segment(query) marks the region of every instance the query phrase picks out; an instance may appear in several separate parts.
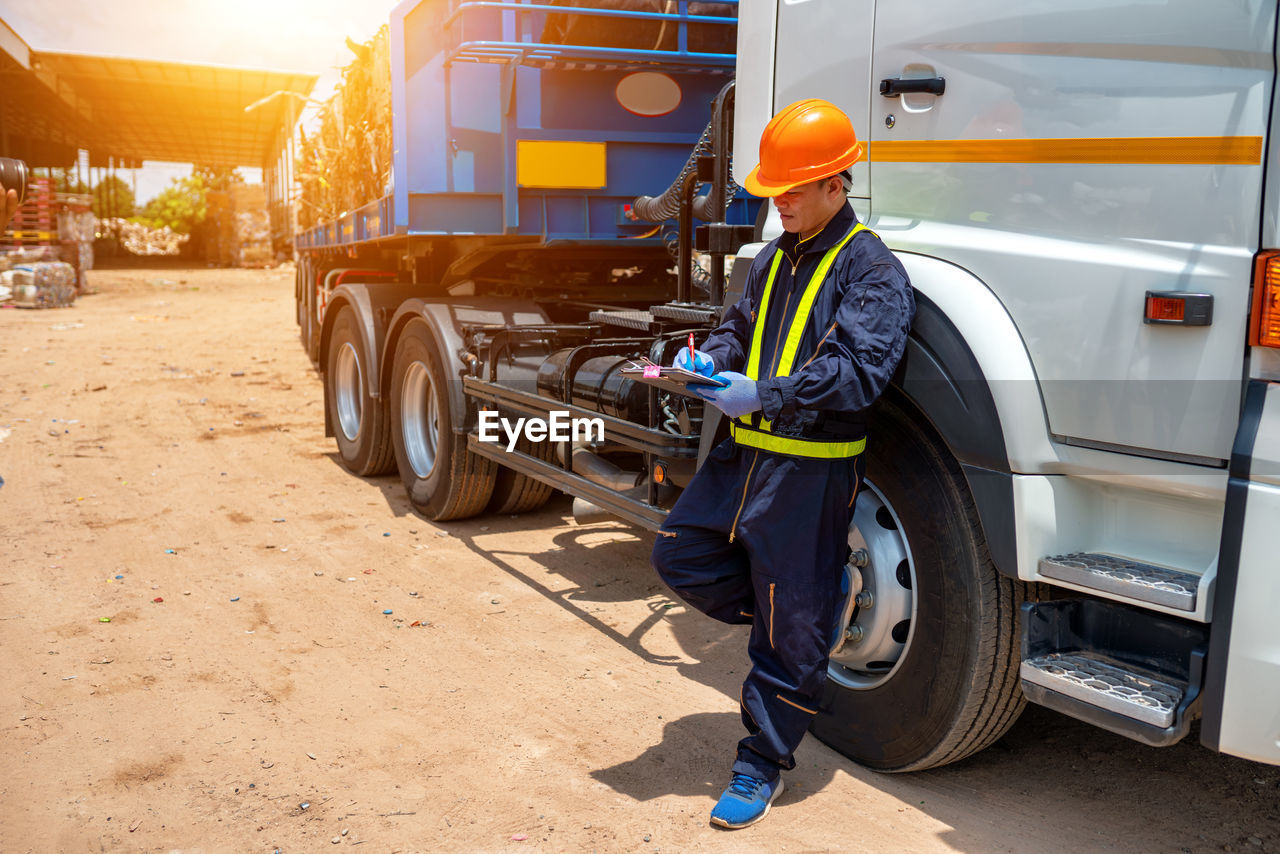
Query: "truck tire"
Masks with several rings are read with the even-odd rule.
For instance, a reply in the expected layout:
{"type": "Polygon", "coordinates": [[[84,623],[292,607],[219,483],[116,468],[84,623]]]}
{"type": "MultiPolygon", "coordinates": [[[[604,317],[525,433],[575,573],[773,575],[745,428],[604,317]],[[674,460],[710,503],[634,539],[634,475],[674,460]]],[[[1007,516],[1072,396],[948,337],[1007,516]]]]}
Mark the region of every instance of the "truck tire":
{"type": "Polygon", "coordinates": [[[1018,609],[1026,594],[1024,584],[999,574],[990,558],[974,504],[962,472],[940,441],[893,400],[880,403],[869,433],[866,482],[856,504],[850,546],[867,549],[872,561],[862,572],[871,607],[856,610],[853,624],[863,634],[832,657],[822,704],[810,728],[819,739],[860,764],[882,771],[899,772],[921,770],[958,761],[992,744],[1013,725],[1025,704],[1019,681],[1018,609]]]}
{"type": "MultiPolygon", "coordinates": [[[[533,511],[543,506],[555,492],[555,488],[533,478],[503,466],[498,466],[493,493],[487,511],[497,514],[516,514],[533,511]]],[[[547,442],[532,442],[521,436],[516,446],[517,450],[550,462],[555,460],[554,444],[547,442]]]]}
{"type": "Polygon", "coordinates": [[[349,471],[359,476],[381,475],[390,471],[395,462],[390,435],[388,408],[384,399],[371,397],[368,388],[370,366],[365,363],[365,355],[355,313],[351,306],[343,306],[335,319],[327,355],[325,372],[326,402],[342,465],[349,471]]]}
{"type": "Polygon", "coordinates": [[[310,305],[308,297],[309,293],[308,279],[310,275],[310,264],[300,261],[296,275],[298,279],[295,297],[297,319],[300,337],[305,349],[309,349],[311,330],[311,318],[310,305]]]}
{"type": "Polygon", "coordinates": [[[484,510],[492,494],[496,471],[495,463],[468,451],[464,437],[453,433],[446,374],[432,334],[426,322],[415,318],[406,325],[395,346],[390,394],[391,432],[397,466],[410,500],[417,511],[435,522],[475,516],[484,510]]]}

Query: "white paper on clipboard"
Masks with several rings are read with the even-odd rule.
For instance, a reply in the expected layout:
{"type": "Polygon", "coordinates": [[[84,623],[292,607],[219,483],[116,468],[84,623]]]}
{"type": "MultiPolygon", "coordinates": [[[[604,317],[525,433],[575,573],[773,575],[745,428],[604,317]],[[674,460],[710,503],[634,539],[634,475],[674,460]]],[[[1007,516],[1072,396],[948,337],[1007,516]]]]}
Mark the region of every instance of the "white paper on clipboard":
{"type": "Polygon", "coordinates": [[[717,387],[728,386],[728,381],[715,379],[681,368],[646,365],[621,369],[621,373],[628,378],[668,391],[689,396],[697,396],[696,392],[688,388],[689,385],[699,385],[717,387]]]}

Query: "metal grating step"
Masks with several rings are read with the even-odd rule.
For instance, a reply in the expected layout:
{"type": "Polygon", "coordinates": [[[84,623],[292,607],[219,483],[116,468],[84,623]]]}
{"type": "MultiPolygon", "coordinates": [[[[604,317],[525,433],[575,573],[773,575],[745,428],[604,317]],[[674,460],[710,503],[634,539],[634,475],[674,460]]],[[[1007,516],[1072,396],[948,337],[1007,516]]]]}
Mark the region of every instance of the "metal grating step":
{"type": "Polygon", "coordinates": [[[1085,703],[1161,728],[1168,728],[1174,724],[1177,709],[1186,685],[1142,671],[1096,653],[1074,652],[1070,653],[1052,653],[1022,661],[1019,672],[1022,680],[1065,695],[1085,703]]]}
{"type": "Polygon", "coordinates": [[[593,322],[602,323],[642,331],[648,333],[653,332],[655,319],[653,314],[648,311],[640,310],[595,310],[590,313],[589,320],[593,322]]]}
{"type": "Polygon", "coordinates": [[[1039,571],[1042,576],[1078,584],[1091,589],[1118,594],[1132,600],[1165,606],[1190,612],[1195,611],[1200,577],[1193,573],[1168,567],[1157,566],[1102,553],[1073,553],[1042,558],[1039,563],[1039,571]]]}
{"type": "Polygon", "coordinates": [[[711,323],[718,322],[719,316],[719,309],[713,306],[693,304],[676,304],[651,305],[650,310],[654,316],[686,323],[711,323]]]}

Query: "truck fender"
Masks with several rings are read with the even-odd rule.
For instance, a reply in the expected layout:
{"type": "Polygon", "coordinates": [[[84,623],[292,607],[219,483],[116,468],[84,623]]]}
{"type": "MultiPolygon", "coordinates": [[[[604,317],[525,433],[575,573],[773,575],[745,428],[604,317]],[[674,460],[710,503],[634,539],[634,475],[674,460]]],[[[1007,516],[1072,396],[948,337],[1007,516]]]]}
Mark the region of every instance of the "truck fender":
{"type": "MultiPolygon", "coordinates": [[[[387,320],[393,307],[401,304],[413,294],[414,286],[389,283],[350,283],[341,285],[332,292],[324,317],[320,338],[318,362],[322,375],[327,368],[328,354],[333,324],[342,307],[350,306],[354,312],[360,332],[363,359],[366,366],[365,378],[370,396],[375,399],[381,398],[380,359],[388,328],[387,320]]],[[[328,401],[329,385],[325,382],[325,436],[334,436],[328,401]]]]}
{"type": "Polygon", "coordinates": [[[892,383],[925,416],[963,470],[979,514],[993,562],[1002,574],[1018,578],[1012,474],[1033,460],[1053,459],[1043,401],[1027,349],[1009,314],[986,284],[968,271],[940,259],[912,253],[897,252],[915,288],[917,311],[904,356],[892,383]]]}
{"type": "Polygon", "coordinates": [[[470,373],[460,354],[464,348],[462,329],[464,325],[496,324],[533,325],[550,323],[548,317],[537,304],[528,300],[501,298],[468,297],[464,300],[414,297],[402,301],[389,322],[385,345],[380,349],[384,356],[378,370],[379,385],[384,393],[389,393],[396,344],[405,326],[412,318],[420,317],[426,321],[438,345],[438,352],[447,373],[460,381],[448,383],[448,388],[452,428],[457,434],[470,430],[466,400],[460,378],[470,373]]]}
{"type": "MultiPolygon", "coordinates": [[[[1058,458],[1051,442],[1046,411],[1035,371],[1021,334],[1006,309],[985,283],[964,268],[936,258],[907,252],[896,252],[912,281],[919,303],[929,306],[917,314],[913,335],[943,369],[933,394],[945,391],[959,403],[989,397],[991,404],[969,418],[974,428],[962,439],[961,427],[965,419],[953,410],[948,421],[948,443],[954,442],[960,461],[994,468],[998,462],[1005,471],[1021,472],[1036,471],[1058,458]],[[1003,451],[994,443],[983,443],[980,432],[997,429],[1003,441],[1003,451]]],[[[919,383],[929,376],[914,377],[918,393],[927,394],[919,383]]]]}

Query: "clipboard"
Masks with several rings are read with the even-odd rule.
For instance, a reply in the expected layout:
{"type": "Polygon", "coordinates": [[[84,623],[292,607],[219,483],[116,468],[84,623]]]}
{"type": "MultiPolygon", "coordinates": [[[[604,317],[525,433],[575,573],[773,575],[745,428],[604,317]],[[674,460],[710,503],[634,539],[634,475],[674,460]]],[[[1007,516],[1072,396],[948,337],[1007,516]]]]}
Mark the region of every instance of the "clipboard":
{"type": "Polygon", "coordinates": [[[714,379],[682,368],[669,367],[647,364],[624,368],[619,372],[630,379],[668,391],[688,396],[697,397],[697,392],[688,388],[689,385],[701,385],[715,387],[724,387],[730,384],[726,381],[714,379]]]}

